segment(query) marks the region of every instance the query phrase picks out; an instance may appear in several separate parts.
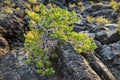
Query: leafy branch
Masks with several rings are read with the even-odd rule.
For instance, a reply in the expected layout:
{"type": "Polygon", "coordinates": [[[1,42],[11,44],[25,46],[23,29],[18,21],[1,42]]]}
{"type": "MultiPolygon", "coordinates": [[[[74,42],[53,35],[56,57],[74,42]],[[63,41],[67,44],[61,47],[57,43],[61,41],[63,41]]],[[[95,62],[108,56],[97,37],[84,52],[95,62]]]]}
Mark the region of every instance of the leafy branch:
{"type": "Polygon", "coordinates": [[[31,53],[32,51],[32,57],[31,54],[29,60],[28,58],[28,62],[29,62],[36,65],[36,68],[37,72],[43,75],[49,75],[54,73],[55,72],[53,68],[52,67],[52,63],[49,61],[50,57],[50,56],[54,57],[57,55],[50,55],[48,51],[47,44],[48,39],[55,39],[63,43],[68,42],[73,43],[75,48],[79,53],[93,50],[97,47],[96,46],[93,39],[88,35],[84,33],[77,33],[73,32],[74,23],[79,20],[75,12],[69,12],[69,11],[58,8],[52,8],[49,10],[42,4],[40,4],[39,7],[39,12],[35,12],[27,10],[26,11],[31,20],[30,21],[30,29],[31,29],[25,37],[26,37],[25,41],[26,45],[26,47],[31,53]]]}

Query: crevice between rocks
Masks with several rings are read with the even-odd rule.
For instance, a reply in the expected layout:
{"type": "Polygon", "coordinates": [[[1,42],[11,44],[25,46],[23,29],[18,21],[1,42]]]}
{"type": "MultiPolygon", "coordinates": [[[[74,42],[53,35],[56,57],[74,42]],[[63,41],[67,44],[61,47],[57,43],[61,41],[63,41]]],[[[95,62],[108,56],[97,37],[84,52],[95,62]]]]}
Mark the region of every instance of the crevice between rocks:
{"type": "Polygon", "coordinates": [[[116,80],[114,76],[111,72],[106,66],[107,65],[103,65],[105,64],[94,54],[98,54],[94,52],[89,52],[91,53],[83,53],[82,55],[85,57],[89,64],[95,72],[99,75],[102,80],[116,80]]]}

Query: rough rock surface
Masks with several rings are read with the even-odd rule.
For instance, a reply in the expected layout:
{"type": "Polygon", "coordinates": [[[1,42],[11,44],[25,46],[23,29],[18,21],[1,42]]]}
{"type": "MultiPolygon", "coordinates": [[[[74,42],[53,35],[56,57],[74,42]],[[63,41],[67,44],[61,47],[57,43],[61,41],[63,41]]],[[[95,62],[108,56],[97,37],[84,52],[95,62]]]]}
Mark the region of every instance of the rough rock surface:
{"type": "Polygon", "coordinates": [[[120,41],[118,41],[118,42],[107,45],[104,45],[100,51],[99,52],[99,53],[103,58],[105,60],[106,64],[110,69],[113,74],[117,77],[117,80],[120,80],[120,77],[117,75],[120,75],[120,69],[119,71],[120,67],[120,41]]]}
{"type": "Polygon", "coordinates": [[[0,36],[0,56],[3,55],[5,55],[9,50],[9,45],[5,38],[4,38],[0,36]]]}
{"type": "Polygon", "coordinates": [[[62,74],[64,75],[63,78],[65,80],[101,80],[100,77],[95,73],[97,72],[94,72],[85,59],[85,58],[80,55],[81,54],[76,53],[76,52],[70,44],[65,45],[63,44],[58,47],[59,53],[58,51],[59,57],[59,63],[58,63],[60,67],[62,70],[62,74]]]}
{"type": "Polygon", "coordinates": [[[102,80],[116,80],[116,79],[109,69],[105,66],[107,65],[103,65],[105,64],[95,55],[98,55],[94,52],[90,52],[88,53],[84,53],[83,55],[87,60],[91,66],[98,74],[102,80]]]}
{"type": "Polygon", "coordinates": [[[20,49],[19,50],[15,50],[8,53],[6,53],[8,54],[1,57],[0,58],[0,80],[58,80],[56,76],[54,75],[49,76],[45,77],[41,76],[40,74],[36,74],[35,71],[35,67],[31,65],[26,64],[25,61],[28,57],[29,52],[24,51],[26,50],[20,49]]]}
{"type": "Polygon", "coordinates": [[[26,54],[22,51],[22,52],[17,51],[15,52],[9,52],[5,57],[4,55],[1,59],[0,57],[0,80],[38,80],[34,74],[32,72],[31,68],[26,65],[23,65],[24,63],[22,59],[26,56],[22,54],[26,54]]]}
{"type": "MultiPolygon", "coordinates": [[[[0,59],[0,80],[60,80],[59,76],[55,75],[45,77],[35,73],[35,69],[34,65],[27,65],[25,62],[25,61],[28,57],[29,52],[24,51],[24,49],[17,49],[19,50],[15,50],[10,52],[6,55],[2,56],[0,59]]],[[[61,79],[64,80],[101,80],[99,76],[98,76],[94,70],[92,70],[92,69],[87,62],[81,55],[77,54],[73,48],[69,43],[69,45],[65,45],[63,44],[59,47],[58,54],[59,52],[62,53],[58,56],[61,56],[57,59],[60,61],[57,62],[59,66],[59,68],[62,72],[62,76],[61,79]]]]}
{"type": "MultiPolygon", "coordinates": [[[[56,74],[50,76],[44,77],[39,74],[35,74],[35,68],[33,65],[29,65],[25,64],[25,60],[27,59],[28,55],[28,53],[23,50],[17,50],[10,52],[7,53],[8,49],[7,47],[4,47],[9,45],[11,49],[19,49],[15,47],[23,47],[24,39],[24,33],[28,30],[28,26],[27,21],[30,19],[25,15],[24,10],[25,7],[20,3],[19,2],[23,0],[10,0],[15,2],[16,6],[14,7],[18,7],[22,10],[18,11],[14,11],[16,12],[12,14],[5,14],[1,12],[2,7],[0,9],[0,53],[2,49],[3,50],[6,51],[4,55],[0,57],[0,80],[100,80],[100,78],[97,74],[101,71],[95,72],[95,69],[90,67],[88,62],[81,55],[77,54],[71,46],[62,44],[58,46],[58,50],[55,52],[59,53],[59,57],[57,61],[53,63],[56,69],[56,74]]],[[[82,0],[83,4],[82,5],[83,6],[85,6],[85,10],[81,11],[76,9],[81,9],[81,6],[81,5],[78,5],[78,8],[74,8],[70,9],[68,8],[68,4],[74,2],[76,4],[77,1],[82,1],[80,0],[54,0],[54,3],[63,8],[67,9],[71,11],[72,10],[76,11],[78,15],[80,14],[82,15],[82,19],[77,23],[76,24],[73,31],[77,32],[81,32],[82,31],[87,33],[94,38],[96,43],[97,43],[98,49],[97,47],[96,52],[98,52],[97,56],[102,62],[106,64],[106,65],[113,74],[115,76],[116,80],[120,80],[120,76],[119,78],[120,72],[120,38],[118,34],[118,29],[117,31],[118,26],[116,25],[118,16],[114,10],[112,10],[111,6],[107,4],[103,5],[100,5],[96,4],[91,6],[88,0],[82,0]],[[99,16],[102,16],[111,20],[112,24],[106,24],[102,26],[99,26],[93,23],[88,22],[87,18],[88,16],[92,16],[95,18],[99,16]]],[[[99,2],[99,1],[103,2],[107,0],[90,0],[91,1],[95,1],[95,3],[99,2]]],[[[53,0],[37,0],[41,2],[45,1],[46,3],[53,0]]],[[[2,4],[4,0],[0,0],[0,6],[3,6],[2,4]]],[[[107,79],[102,79],[105,80],[107,79]]]]}
{"type": "Polygon", "coordinates": [[[0,21],[0,29],[1,27],[0,31],[1,30],[0,34],[7,40],[10,45],[11,48],[16,47],[14,46],[18,47],[21,45],[19,44],[24,42],[24,34],[27,29],[26,24],[23,20],[17,17],[16,16],[16,15],[11,16],[13,15],[10,16],[12,17],[8,17],[0,21]]]}

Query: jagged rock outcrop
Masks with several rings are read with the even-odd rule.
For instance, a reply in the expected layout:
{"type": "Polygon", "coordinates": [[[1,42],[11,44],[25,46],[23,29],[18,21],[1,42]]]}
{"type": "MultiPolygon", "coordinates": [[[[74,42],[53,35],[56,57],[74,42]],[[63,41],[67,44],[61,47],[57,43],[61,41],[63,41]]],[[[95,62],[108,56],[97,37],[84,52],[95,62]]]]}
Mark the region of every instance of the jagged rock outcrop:
{"type": "Polygon", "coordinates": [[[24,62],[23,59],[27,53],[23,53],[25,52],[23,51],[20,52],[19,50],[15,52],[9,52],[6,56],[2,56],[0,59],[0,80],[38,80],[32,72],[31,68],[26,65],[23,65],[24,62]]]}
{"type": "MultiPolygon", "coordinates": [[[[32,65],[25,64],[25,60],[29,57],[28,56],[29,53],[19,48],[17,48],[18,50],[13,51],[9,52],[9,47],[13,49],[17,49],[14,47],[23,47],[24,39],[24,35],[28,30],[28,25],[27,21],[29,20],[28,16],[25,15],[24,10],[25,6],[23,6],[21,2],[20,4],[15,0],[11,0],[16,2],[16,6],[14,7],[18,7],[22,10],[16,12],[12,14],[4,14],[0,12],[0,52],[5,53],[3,54],[5,55],[0,57],[0,80],[116,80],[120,80],[119,76],[120,74],[120,67],[119,69],[120,63],[120,54],[119,56],[120,50],[119,51],[120,43],[119,45],[120,38],[118,34],[118,29],[117,31],[118,26],[111,24],[107,24],[102,26],[98,26],[87,21],[87,16],[94,16],[92,17],[104,16],[109,19],[113,22],[117,22],[117,16],[116,11],[112,10],[111,6],[107,4],[103,5],[98,5],[98,4],[90,6],[90,5],[86,3],[89,0],[82,0],[82,2],[86,2],[82,4],[85,5],[85,11],[84,9],[82,13],[78,11],[78,14],[80,14],[84,17],[79,21],[81,22],[76,23],[76,26],[75,26],[73,31],[78,32],[84,31],[85,32],[94,38],[96,43],[97,43],[98,48],[96,50],[97,53],[89,55],[85,54],[86,56],[79,54],[77,54],[73,47],[69,44],[62,44],[60,43],[56,45],[53,46],[56,47],[49,50],[51,51],[55,51],[55,53],[57,53],[59,57],[55,60],[51,60],[56,71],[56,74],[49,76],[44,76],[44,77],[39,74],[38,75],[35,71],[35,67],[36,66],[32,65]],[[6,52],[1,52],[4,51],[6,52]],[[107,70],[108,72],[105,71],[107,70]]],[[[64,7],[68,9],[68,6],[64,6],[68,3],[74,2],[81,1],[81,0],[52,0],[54,3],[63,8],[65,8],[64,7]]],[[[102,1],[100,0],[90,0],[97,2],[102,1]]],[[[44,0],[45,2],[50,1],[48,0],[44,0]]],[[[5,0],[0,0],[0,2],[2,2],[5,0]]],[[[38,1],[43,2],[42,0],[38,0],[38,1]]],[[[76,8],[72,9],[76,11],[76,8]]],[[[25,0],[22,2],[26,1],[28,0],[25,0]]],[[[1,3],[0,4],[1,7],[1,3]]]]}
{"type": "Polygon", "coordinates": [[[61,71],[63,75],[63,80],[101,80],[99,76],[98,76],[96,72],[94,72],[94,71],[89,65],[85,59],[85,58],[80,55],[82,54],[78,54],[74,49],[71,44],[61,44],[58,46],[58,50],[59,60],[58,64],[60,67],[61,71]]]}
{"type": "Polygon", "coordinates": [[[87,59],[91,66],[98,74],[101,78],[103,80],[116,80],[116,79],[111,72],[104,64],[101,60],[97,57],[95,52],[90,52],[88,53],[84,53],[83,56],[87,59]]]}
{"type": "MultiPolygon", "coordinates": [[[[9,80],[7,79],[14,80],[59,80],[59,77],[54,75],[53,76],[43,77],[39,74],[37,74],[35,73],[35,69],[34,65],[29,65],[25,64],[25,60],[28,58],[28,54],[30,53],[27,52],[23,50],[25,49],[18,49],[20,50],[15,50],[11,52],[10,51],[7,55],[0,58],[0,79],[3,80],[9,80]]],[[[60,44],[60,46],[58,45],[59,48],[58,49],[59,58],[58,59],[59,61],[57,62],[59,66],[59,68],[61,71],[62,76],[61,79],[64,80],[101,80],[100,78],[95,71],[91,68],[87,62],[81,55],[76,53],[76,52],[70,44],[60,44]]]]}
{"type": "Polygon", "coordinates": [[[120,41],[117,41],[119,42],[108,44],[110,45],[102,45],[104,46],[100,49],[99,50],[99,56],[100,54],[105,61],[107,67],[109,67],[109,68],[114,75],[115,75],[116,79],[116,80],[120,80],[120,77],[117,75],[120,75],[120,69],[119,71],[120,67],[119,69],[120,63],[120,41]]]}
{"type": "Polygon", "coordinates": [[[95,16],[96,12],[100,11],[101,12],[100,10],[103,10],[112,9],[110,5],[106,4],[107,5],[101,5],[98,4],[90,6],[84,10],[81,14],[83,15],[81,16],[88,16],[89,15],[90,16],[95,16]],[[94,14],[95,15],[93,15],[93,14],[94,14]]]}
{"type": "Polygon", "coordinates": [[[20,43],[22,43],[23,45],[24,39],[24,34],[27,30],[27,27],[25,22],[21,19],[17,17],[16,16],[16,15],[11,16],[13,15],[10,16],[12,17],[7,17],[4,19],[0,21],[0,29],[1,27],[0,31],[1,30],[0,34],[7,40],[10,45],[10,48],[12,48],[16,46],[17,47],[21,46],[20,43]]]}

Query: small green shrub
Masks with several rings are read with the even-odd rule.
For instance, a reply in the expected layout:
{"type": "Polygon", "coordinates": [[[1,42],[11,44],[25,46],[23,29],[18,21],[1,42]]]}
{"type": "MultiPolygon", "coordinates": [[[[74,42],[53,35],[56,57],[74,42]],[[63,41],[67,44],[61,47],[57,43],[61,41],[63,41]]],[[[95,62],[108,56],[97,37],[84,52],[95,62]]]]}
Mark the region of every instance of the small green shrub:
{"type": "Polygon", "coordinates": [[[52,65],[50,61],[49,62],[50,57],[53,58],[57,58],[58,56],[56,54],[50,55],[48,51],[47,44],[47,40],[51,39],[49,38],[55,39],[61,42],[62,43],[69,42],[73,44],[74,44],[76,51],[80,52],[79,53],[93,50],[97,47],[96,46],[92,38],[88,35],[84,33],[77,33],[73,32],[73,25],[77,20],[78,22],[78,18],[75,12],[69,12],[69,11],[58,8],[51,8],[50,10],[46,9],[46,7],[42,4],[40,4],[39,9],[40,7],[39,12],[35,13],[36,12],[26,10],[26,11],[28,15],[31,19],[30,24],[29,23],[31,31],[24,37],[26,37],[25,41],[26,45],[26,48],[31,51],[33,55],[31,56],[27,62],[29,62],[36,65],[37,72],[43,75],[49,75],[55,73],[54,68],[53,70],[52,65]]]}

